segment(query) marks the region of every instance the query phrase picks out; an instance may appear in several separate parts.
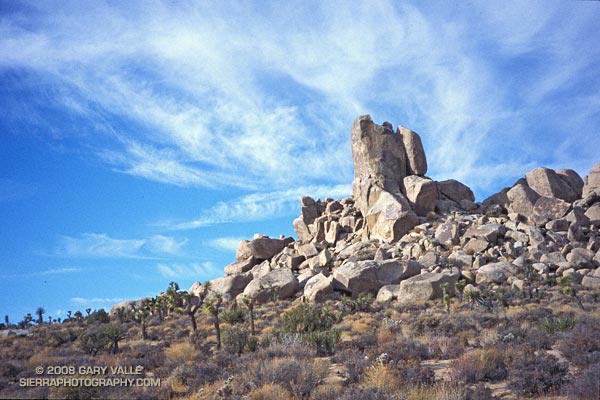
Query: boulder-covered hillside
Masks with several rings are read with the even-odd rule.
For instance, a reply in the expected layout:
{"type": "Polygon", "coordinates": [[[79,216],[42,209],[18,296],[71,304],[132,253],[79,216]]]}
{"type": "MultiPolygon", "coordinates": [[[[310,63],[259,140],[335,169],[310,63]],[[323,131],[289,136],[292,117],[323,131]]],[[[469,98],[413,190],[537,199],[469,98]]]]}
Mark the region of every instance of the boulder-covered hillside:
{"type": "MultiPolygon", "coordinates": [[[[435,181],[427,177],[427,160],[419,134],[399,125],[395,132],[391,123],[375,124],[369,115],[357,117],[352,125],[351,138],[354,167],[353,196],[341,200],[300,198],[301,214],[293,223],[298,240],[289,237],[271,238],[259,234],[239,244],[235,261],[225,267],[225,276],[210,281],[212,291],[220,293],[227,301],[241,300],[245,295],[258,303],[298,296],[311,303],[337,298],[342,294],[355,296],[364,292],[372,293],[381,301],[417,302],[440,298],[444,288],[451,288],[460,278],[467,282],[470,290],[476,292],[479,285],[507,285],[523,290],[525,281],[516,277],[526,272],[537,273],[542,280],[570,276],[573,282],[589,289],[600,289],[600,164],[596,164],[584,180],[571,169],[554,170],[541,167],[528,172],[511,187],[505,188],[480,203],[476,202],[470,188],[457,180],[435,181]]],[[[188,290],[192,295],[203,292],[202,283],[197,282],[188,290]]]]}

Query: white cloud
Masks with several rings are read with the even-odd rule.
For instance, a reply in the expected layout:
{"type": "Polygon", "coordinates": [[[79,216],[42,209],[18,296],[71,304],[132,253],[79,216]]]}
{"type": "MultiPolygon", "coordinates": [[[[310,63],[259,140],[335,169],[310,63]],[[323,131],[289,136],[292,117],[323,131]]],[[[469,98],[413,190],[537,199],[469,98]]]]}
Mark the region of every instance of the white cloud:
{"type": "Polygon", "coordinates": [[[39,3],[40,12],[27,18],[4,18],[0,24],[0,68],[23,68],[71,94],[50,99],[92,120],[107,132],[108,141],[87,138],[99,156],[119,172],[177,186],[234,187],[260,192],[267,181],[271,190],[282,191],[297,186],[351,182],[352,176],[348,126],[356,115],[370,112],[379,123],[383,118],[420,132],[427,147],[432,178],[462,176],[468,184],[481,189],[480,170],[488,171],[485,182],[501,178],[507,171],[493,167],[497,163],[527,165],[549,155],[590,168],[598,156],[590,150],[557,155],[551,152],[566,140],[560,127],[566,120],[578,122],[578,132],[571,132],[581,143],[596,132],[595,114],[587,107],[565,110],[579,96],[577,84],[597,93],[598,36],[595,27],[599,12],[587,5],[538,2],[511,2],[507,5],[482,3],[459,5],[449,9],[428,5],[383,1],[371,4],[310,3],[288,7],[248,4],[197,4],[193,7],[175,7],[161,2],[118,7],[95,3],[84,11],[73,8],[57,10],[39,3]],[[124,120],[133,122],[119,127],[115,121],[124,120]]]}
{"type": "Polygon", "coordinates": [[[128,239],[114,239],[105,234],[91,233],[83,233],[80,238],[76,238],[67,236],[62,237],[60,243],[55,251],[56,254],[63,257],[90,257],[97,258],[112,257],[121,258],[119,257],[130,258],[139,257],[138,252],[144,244],[144,240],[128,239]]]}
{"type": "Polygon", "coordinates": [[[80,297],[74,297],[69,300],[78,306],[99,305],[111,305],[127,300],[123,298],[104,298],[96,297],[92,298],[80,297]]]}
{"type": "Polygon", "coordinates": [[[245,238],[239,237],[222,237],[220,238],[216,238],[209,241],[210,246],[214,247],[218,249],[234,252],[236,251],[240,242],[245,238]]]}
{"type": "Polygon", "coordinates": [[[188,241],[186,238],[178,242],[175,238],[165,236],[161,235],[155,235],[147,239],[145,246],[153,253],[158,254],[162,253],[175,255],[180,254],[182,248],[188,241]]]}
{"type": "Polygon", "coordinates": [[[63,267],[59,268],[53,268],[35,272],[24,273],[16,274],[12,274],[0,275],[3,279],[18,278],[25,278],[41,276],[69,274],[82,272],[83,270],[82,268],[74,267],[63,267]]]}
{"type": "Polygon", "coordinates": [[[178,263],[170,264],[158,264],[156,268],[163,277],[174,280],[177,279],[183,279],[206,280],[221,275],[222,271],[215,267],[215,265],[211,262],[205,262],[201,263],[181,264],[178,263]]]}
{"type": "Polygon", "coordinates": [[[187,239],[178,240],[172,237],[160,235],[155,235],[145,239],[115,239],[103,233],[85,233],[77,237],[63,236],[52,254],[58,256],[72,258],[155,258],[162,255],[177,255],[181,253],[183,247],[187,243],[187,239]]]}
{"type": "Polygon", "coordinates": [[[275,218],[299,212],[299,198],[304,195],[322,199],[326,197],[337,198],[345,197],[351,194],[351,185],[346,184],[333,186],[315,186],[299,187],[282,191],[250,194],[229,202],[221,202],[205,211],[200,218],[190,221],[167,224],[170,229],[179,230],[193,229],[223,223],[256,221],[275,218]]]}

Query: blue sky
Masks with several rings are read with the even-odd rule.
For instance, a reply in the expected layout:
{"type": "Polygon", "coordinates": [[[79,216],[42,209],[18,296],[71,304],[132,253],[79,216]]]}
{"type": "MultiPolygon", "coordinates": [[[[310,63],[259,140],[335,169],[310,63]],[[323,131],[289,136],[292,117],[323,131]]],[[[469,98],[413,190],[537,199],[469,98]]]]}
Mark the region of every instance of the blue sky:
{"type": "Polygon", "coordinates": [[[114,302],[156,294],[174,280],[186,289],[194,282],[221,276],[223,267],[233,260],[237,242],[256,233],[293,235],[291,222],[299,213],[298,196],[342,198],[351,193],[352,167],[349,133],[353,118],[369,112],[375,121],[402,124],[420,133],[428,156],[429,176],[437,180],[456,178],[472,187],[479,201],[513,182],[533,167],[573,168],[583,176],[600,160],[600,29],[600,2],[468,2],[442,7],[439,2],[287,2],[285,7],[272,2],[149,2],[18,2],[1,0],[0,5],[0,179],[0,314],[9,314],[13,322],[42,305],[52,317],[64,316],[67,310],[108,307],[114,302]]]}

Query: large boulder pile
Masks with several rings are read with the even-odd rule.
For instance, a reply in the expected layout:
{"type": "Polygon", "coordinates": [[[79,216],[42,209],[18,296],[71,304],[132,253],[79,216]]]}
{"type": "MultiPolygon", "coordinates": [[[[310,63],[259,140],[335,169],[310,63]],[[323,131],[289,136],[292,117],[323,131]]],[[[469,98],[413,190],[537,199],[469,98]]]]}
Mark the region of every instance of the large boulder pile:
{"type": "MultiPolygon", "coordinates": [[[[568,275],[588,289],[599,289],[600,283],[600,164],[595,165],[584,181],[574,170],[533,169],[513,185],[491,196],[482,203],[476,203],[472,190],[457,180],[435,181],[427,177],[427,161],[419,134],[401,126],[394,131],[391,124],[376,125],[367,114],[354,120],[351,132],[354,167],[353,196],[342,200],[327,199],[317,200],[307,196],[300,199],[301,215],[292,223],[298,239],[257,235],[252,240],[240,242],[234,263],[225,267],[226,276],[211,281],[212,288],[228,300],[239,300],[245,295],[259,302],[300,296],[306,301],[320,302],[344,295],[357,296],[362,293],[372,293],[380,301],[415,302],[440,298],[445,290],[452,292],[457,281],[463,280],[475,289],[479,286],[491,287],[505,285],[523,289],[523,275],[532,271],[545,281],[568,275]]],[[[189,291],[201,287],[196,283],[189,291]]]]}

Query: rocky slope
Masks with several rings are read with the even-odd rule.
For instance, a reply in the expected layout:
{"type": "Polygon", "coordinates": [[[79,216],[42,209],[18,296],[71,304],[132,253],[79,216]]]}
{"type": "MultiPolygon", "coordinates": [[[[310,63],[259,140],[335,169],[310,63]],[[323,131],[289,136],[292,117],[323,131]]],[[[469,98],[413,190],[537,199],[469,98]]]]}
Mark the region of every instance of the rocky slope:
{"type": "MultiPolygon", "coordinates": [[[[231,301],[247,296],[259,302],[292,297],[300,293],[305,301],[320,302],[346,294],[355,296],[366,291],[376,295],[378,300],[408,302],[424,301],[441,297],[444,287],[451,289],[459,279],[464,279],[473,292],[480,286],[509,285],[518,289],[524,289],[523,274],[536,273],[542,281],[570,275],[574,282],[590,289],[600,289],[600,239],[597,231],[600,226],[600,164],[596,164],[584,181],[574,170],[533,169],[513,185],[479,203],[474,202],[473,192],[465,185],[455,180],[437,182],[427,177],[427,161],[419,135],[401,125],[395,132],[389,122],[378,125],[367,114],[354,120],[351,133],[354,167],[353,196],[343,200],[300,198],[301,215],[292,223],[298,238],[271,238],[261,235],[240,243],[234,262],[225,267],[226,276],[211,281],[212,288],[231,301]]],[[[200,293],[202,286],[198,281],[189,289],[190,293],[200,293]]]]}

